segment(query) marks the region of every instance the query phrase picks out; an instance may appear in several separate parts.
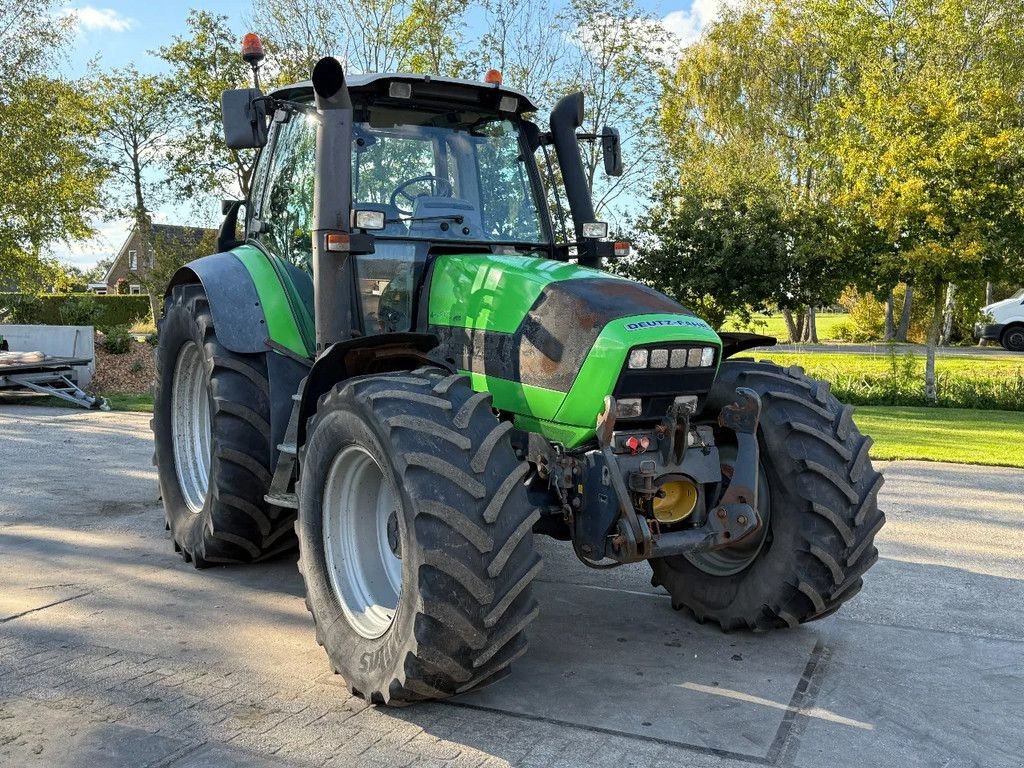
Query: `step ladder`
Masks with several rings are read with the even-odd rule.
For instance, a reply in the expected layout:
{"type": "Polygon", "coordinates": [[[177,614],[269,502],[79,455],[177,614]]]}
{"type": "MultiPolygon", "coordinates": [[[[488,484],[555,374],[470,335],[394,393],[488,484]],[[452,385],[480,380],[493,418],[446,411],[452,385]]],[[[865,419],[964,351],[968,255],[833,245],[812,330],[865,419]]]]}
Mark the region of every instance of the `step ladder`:
{"type": "Polygon", "coordinates": [[[268,504],[287,509],[298,509],[297,484],[297,437],[300,406],[306,382],[305,378],[299,383],[298,392],[292,395],[293,405],[283,442],[277,445],[279,456],[269,490],[264,499],[268,504]]]}

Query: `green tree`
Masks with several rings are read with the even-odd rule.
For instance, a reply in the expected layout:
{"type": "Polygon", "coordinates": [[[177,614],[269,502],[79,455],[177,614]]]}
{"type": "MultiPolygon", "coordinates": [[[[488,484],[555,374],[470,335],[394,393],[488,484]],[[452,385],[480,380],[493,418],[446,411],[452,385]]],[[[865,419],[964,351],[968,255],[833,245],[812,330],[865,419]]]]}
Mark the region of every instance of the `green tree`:
{"type": "Polygon", "coordinates": [[[687,179],[682,186],[671,180],[660,181],[653,198],[653,203],[636,239],[636,255],[631,262],[622,266],[627,273],[665,292],[698,313],[717,329],[729,314],[768,310],[788,279],[786,260],[787,243],[783,206],[760,189],[738,185],[716,190],[703,187],[699,179],[687,179]]]}
{"type": "Polygon", "coordinates": [[[1024,40],[1018,32],[1024,6],[1019,0],[897,0],[883,6],[850,5],[847,22],[835,28],[836,49],[855,52],[844,61],[847,80],[836,114],[841,127],[835,149],[842,166],[850,200],[886,235],[890,244],[881,268],[914,281],[915,288],[931,306],[925,384],[926,398],[936,400],[934,358],[941,331],[946,284],[996,279],[1021,268],[1024,245],[1024,159],[1020,149],[1024,140],[1024,40]]]}
{"type": "MultiPolygon", "coordinates": [[[[174,273],[182,266],[195,259],[198,254],[215,253],[217,236],[214,231],[196,228],[185,233],[164,234],[165,231],[156,230],[152,236],[153,256],[153,265],[142,278],[143,287],[150,296],[162,297],[174,273]]],[[[161,317],[158,312],[153,318],[161,317]]]]}
{"type": "MultiPolygon", "coordinates": [[[[109,202],[108,216],[112,218],[130,217],[145,246],[139,258],[151,262],[153,258],[151,239],[151,210],[164,193],[165,177],[163,171],[166,155],[175,140],[177,115],[169,82],[161,76],[141,75],[133,66],[97,73],[93,80],[93,97],[98,109],[99,135],[98,146],[109,175],[106,191],[109,202]]],[[[157,298],[151,294],[150,300],[156,318],[158,308],[157,298]]]]}
{"type": "Polygon", "coordinates": [[[96,131],[88,102],[75,83],[50,75],[54,54],[70,34],[70,20],[56,17],[56,4],[45,0],[14,0],[0,5],[0,137],[0,264],[0,283],[29,284],[39,275],[40,259],[51,244],[72,241],[92,234],[88,216],[96,209],[103,170],[94,161],[90,145],[96,131]]]}
{"type": "MultiPolygon", "coordinates": [[[[695,188],[706,190],[710,204],[728,200],[730,209],[739,209],[751,191],[777,208],[775,239],[783,245],[784,279],[780,282],[758,281],[757,270],[744,269],[733,276],[754,282],[743,291],[754,294],[753,304],[774,303],[785,312],[791,341],[815,340],[812,310],[806,326],[802,318],[807,309],[832,302],[870,257],[851,247],[850,237],[867,226],[862,216],[835,203],[841,177],[833,156],[827,151],[839,69],[836,51],[823,31],[831,21],[829,6],[779,0],[753,0],[725,11],[700,40],[683,51],[667,85],[661,108],[661,125],[670,165],[666,173],[683,187],[696,178],[695,188]]],[[[729,228],[745,222],[728,217],[709,219],[707,223],[727,228],[717,236],[723,241],[746,236],[729,228]]]]}
{"type": "Polygon", "coordinates": [[[220,100],[223,90],[250,87],[252,80],[251,68],[242,59],[240,53],[240,36],[232,29],[226,16],[194,10],[187,17],[187,35],[173,37],[171,44],[158,48],[157,55],[169,64],[171,69],[167,85],[168,94],[178,114],[180,133],[166,149],[168,182],[182,199],[199,199],[207,195],[248,198],[255,158],[254,150],[229,150],[224,141],[221,121],[220,100]]]}

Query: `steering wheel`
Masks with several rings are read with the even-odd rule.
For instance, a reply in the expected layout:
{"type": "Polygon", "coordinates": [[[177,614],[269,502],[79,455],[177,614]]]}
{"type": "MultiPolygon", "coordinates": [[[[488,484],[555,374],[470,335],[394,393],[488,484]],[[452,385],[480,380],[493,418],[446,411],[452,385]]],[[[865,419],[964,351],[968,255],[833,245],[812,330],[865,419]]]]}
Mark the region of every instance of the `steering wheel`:
{"type": "Polygon", "coordinates": [[[407,189],[415,184],[429,182],[431,187],[431,193],[438,196],[451,197],[452,191],[450,183],[432,174],[425,174],[417,177],[410,178],[400,183],[391,194],[390,205],[394,207],[402,214],[408,216],[412,214],[412,209],[405,209],[399,206],[397,202],[399,197],[403,198],[414,206],[416,198],[420,196],[409,193],[407,189]]]}

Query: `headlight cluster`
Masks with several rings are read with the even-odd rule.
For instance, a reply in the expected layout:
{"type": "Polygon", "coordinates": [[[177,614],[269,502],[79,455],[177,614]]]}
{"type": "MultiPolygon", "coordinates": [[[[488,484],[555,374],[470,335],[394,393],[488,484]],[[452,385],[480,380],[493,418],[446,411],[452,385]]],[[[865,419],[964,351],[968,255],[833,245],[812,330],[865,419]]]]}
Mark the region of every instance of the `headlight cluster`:
{"type": "Polygon", "coordinates": [[[635,348],[630,351],[628,359],[628,368],[633,369],[650,369],[711,367],[714,363],[716,350],[712,347],[695,347],[670,349],[656,348],[652,349],[644,348],[635,348]]]}

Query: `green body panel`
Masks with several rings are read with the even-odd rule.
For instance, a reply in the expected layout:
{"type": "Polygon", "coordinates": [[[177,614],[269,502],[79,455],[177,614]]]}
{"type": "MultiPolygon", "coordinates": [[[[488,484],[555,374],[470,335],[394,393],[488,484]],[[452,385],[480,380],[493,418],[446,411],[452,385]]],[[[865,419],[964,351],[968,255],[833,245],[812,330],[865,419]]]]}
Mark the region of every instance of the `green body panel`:
{"type": "MultiPolygon", "coordinates": [[[[592,439],[597,416],[603,409],[604,398],[613,392],[629,351],[634,346],[665,342],[703,343],[721,348],[721,341],[709,324],[691,315],[665,313],[649,314],[641,313],[607,321],[589,352],[568,392],[528,385],[468,370],[474,390],[492,392],[495,407],[514,415],[517,428],[538,433],[571,449],[592,439]]],[[[443,256],[435,262],[430,288],[428,317],[431,326],[446,326],[514,334],[547,285],[555,281],[600,278],[619,280],[623,278],[571,264],[533,257],[476,254],[443,256]]]]}
{"type": "Polygon", "coordinates": [[[551,282],[579,278],[625,279],[610,274],[544,258],[509,255],[472,254],[441,256],[435,264],[430,288],[429,321],[431,325],[441,325],[513,333],[546,286],[551,282]]]}
{"type": "Polygon", "coordinates": [[[552,420],[559,423],[593,427],[599,414],[603,409],[603,398],[613,391],[630,349],[635,346],[671,342],[706,343],[721,348],[721,340],[706,322],[695,317],[665,314],[633,316],[611,322],[604,328],[583,365],[572,387],[552,420]],[[640,323],[665,322],[686,322],[686,325],[658,325],[629,330],[628,325],[640,323]]]}
{"type": "Polygon", "coordinates": [[[231,251],[242,263],[250,274],[261,302],[267,326],[267,335],[271,340],[304,357],[312,356],[314,348],[313,321],[300,298],[297,290],[284,266],[277,257],[269,256],[257,247],[250,245],[242,245],[231,251]]]}

